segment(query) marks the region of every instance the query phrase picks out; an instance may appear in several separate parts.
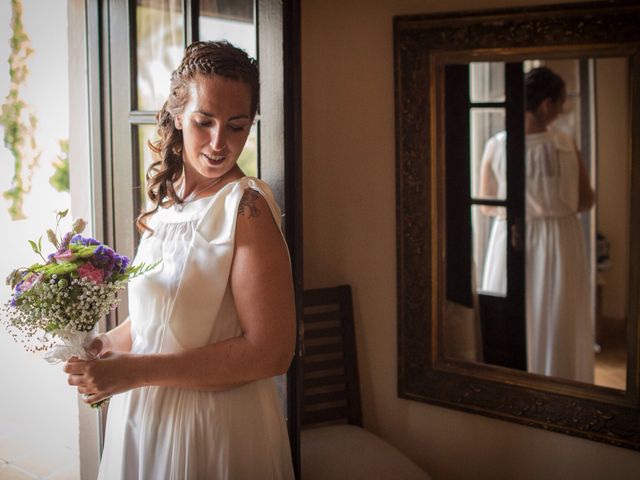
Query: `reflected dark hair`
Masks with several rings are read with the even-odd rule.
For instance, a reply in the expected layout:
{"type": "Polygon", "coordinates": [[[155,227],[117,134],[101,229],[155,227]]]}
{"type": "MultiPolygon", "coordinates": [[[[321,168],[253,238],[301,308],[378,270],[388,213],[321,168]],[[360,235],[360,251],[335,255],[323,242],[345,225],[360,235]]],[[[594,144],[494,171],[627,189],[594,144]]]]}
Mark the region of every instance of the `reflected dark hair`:
{"type": "Polygon", "coordinates": [[[183,199],[175,192],[174,185],[181,177],[183,170],[183,142],[182,131],[176,128],[174,120],[184,109],[190,98],[190,87],[196,76],[205,76],[209,77],[217,75],[242,82],[248,85],[251,91],[251,118],[255,117],[259,102],[259,76],[257,62],[244,51],[225,41],[199,41],[193,43],[186,48],[183,59],[171,76],[169,97],[157,115],[157,123],[159,140],[146,143],[153,153],[154,161],[146,172],[146,193],[152,204],[152,208],[141,213],[136,220],[136,226],[140,232],[147,231],[154,233],[145,222],[146,218],[156,212],[161,207],[166,208],[176,203],[182,203],[183,199]]]}
{"type": "Polygon", "coordinates": [[[526,111],[535,111],[538,107],[546,98],[550,98],[554,102],[558,101],[565,93],[565,82],[560,76],[547,67],[538,67],[531,70],[525,74],[526,111]]]}

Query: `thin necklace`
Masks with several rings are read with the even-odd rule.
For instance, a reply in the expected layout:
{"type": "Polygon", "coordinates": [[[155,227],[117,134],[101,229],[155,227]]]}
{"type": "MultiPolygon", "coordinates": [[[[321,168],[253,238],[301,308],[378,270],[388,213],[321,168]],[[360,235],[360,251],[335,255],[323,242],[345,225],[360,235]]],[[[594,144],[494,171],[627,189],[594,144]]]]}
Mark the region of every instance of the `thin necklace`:
{"type": "MultiPolygon", "coordinates": [[[[225,177],[229,171],[224,173],[224,174],[203,186],[198,186],[186,197],[182,199],[183,203],[188,201],[195,200],[196,195],[201,192],[205,191],[221,182],[225,177]]],[[[183,191],[184,189],[184,183],[183,185],[183,191]]]]}

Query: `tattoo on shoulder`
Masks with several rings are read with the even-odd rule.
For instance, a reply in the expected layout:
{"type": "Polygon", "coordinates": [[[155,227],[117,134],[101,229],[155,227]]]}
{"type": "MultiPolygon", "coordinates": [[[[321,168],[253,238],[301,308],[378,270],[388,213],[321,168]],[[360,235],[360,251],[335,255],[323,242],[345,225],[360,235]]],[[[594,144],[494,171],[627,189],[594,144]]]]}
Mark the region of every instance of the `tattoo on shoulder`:
{"type": "Polygon", "coordinates": [[[261,196],[255,190],[247,189],[244,194],[240,202],[238,211],[239,215],[245,215],[249,218],[254,218],[260,215],[260,211],[255,201],[261,196]]]}

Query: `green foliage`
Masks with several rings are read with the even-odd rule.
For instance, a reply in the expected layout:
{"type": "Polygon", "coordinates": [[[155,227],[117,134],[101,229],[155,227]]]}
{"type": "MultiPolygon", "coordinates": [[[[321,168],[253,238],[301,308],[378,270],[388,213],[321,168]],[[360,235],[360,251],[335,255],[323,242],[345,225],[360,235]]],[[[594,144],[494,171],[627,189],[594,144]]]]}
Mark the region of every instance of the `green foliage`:
{"type": "Polygon", "coordinates": [[[25,218],[23,207],[24,195],[30,191],[33,172],[39,160],[40,154],[37,149],[34,133],[37,126],[37,119],[24,100],[20,96],[20,89],[26,82],[29,71],[25,61],[33,54],[29,38],[24,29],[22,21],[22,0],[11,0],[12,13],[11,26],[12,35],[10,41],[11,52],[8,61],[9,65],[10,89],[0,110],[0,125],[4,126],[4,143],[14,158],[15,173],[12,181],[11,188],[3,193],[4,197],[11,201],[9,212],[13,220],[25,218]]]}
{"type": "Polygon", "coordinates": [[[241,154],[238,160],[238,165],[245,174],[245,175],[254,177],[257,176],[257,156],[256,152],[245,148],[241,154]]]}
{"type": "Polygon", "coordinates": [[[73,273],[77,271],[78,265],[74,262],[66,262],[64,263],[52,263],[40,265],[32,271],[36,273],[40,273],[44,274],[46,278],[50,278],[53,275],[61,276],[73,273]]]}
{"type": "Polygon", "coordinates": [[[54,170],[54,174],[50,177],[49,182],[57,191],[61,192],[70,191],[69,170],[69,159],[68,155],[69,151],[69,143],[68,139],[59,139],[60,152],[56,158],[56,160],[53,164],[54,170]]]}
{"type": "Polygon", "coordinates": [[[161,263],[161,259],[151,264],[140,263],[139,265],[131,266],[126,269],[124,274],[114,274],[112,278],[114,282],[129,280],[146,273],[152,270],[161,263]]]}
{"type": "Polygon", "coordinates": [[[71,244],[69,247],[71,252],[78,258],[88,258],[92,257],[95,251],[99,247],[96,245],[87,245],[87,246],[76,244],[71,244]]]}
{"type": "Polygon", "coordinates": [[[256,177],[258,172],[257,138],[257,134],[252,131],[249,136],[237,163],[246,176],[252,176],[256,177]]]}

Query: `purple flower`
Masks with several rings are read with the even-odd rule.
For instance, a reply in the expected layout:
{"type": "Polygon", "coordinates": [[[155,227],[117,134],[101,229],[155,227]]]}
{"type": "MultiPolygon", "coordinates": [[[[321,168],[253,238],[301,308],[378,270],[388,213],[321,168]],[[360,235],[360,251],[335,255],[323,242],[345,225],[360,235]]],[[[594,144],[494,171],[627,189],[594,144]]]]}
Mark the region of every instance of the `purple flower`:
{"type": "Polygon", "coordinates": [[[67,232],[63,237],[61,242],[58,248],[58,252],[63,250],[68,249],[69,244],[72,239],[74,232],[67,232]]]}
{"type": "Polygon", "coordinates": [[[19,283],[17,283],[12,294],[10,302],[11,306],[15,306],[18,298],[23,294],[29,290],[40,280],[41,276],[33,273],[27,273],[19,283]]]}
{"type": "Polygon", "coordinates": [[[16,285],[15,290],[18,291],[23,292],[27,291],[40,279],[40,275],[32,274],[28,274],[23,280],[16,285]]]}
{"type": "Polygon", "coordinates": [[[100,245],[102,244],[98,241],[90,237],[84,237],[78,234],[76,235],[75,235],[70,239],[70,243],[79,244],[86,246],[93,245],[100,245]]]}
{"type": "Polygon", "coordinates": [[[119,274],[124,273],[129,263],[129,259],[125,256],[118,254],[110,247],[103,245],[98,245],[91,260],[94,266],[104,269],[106,279],[110,278],[114,273],[119,274]]]}

